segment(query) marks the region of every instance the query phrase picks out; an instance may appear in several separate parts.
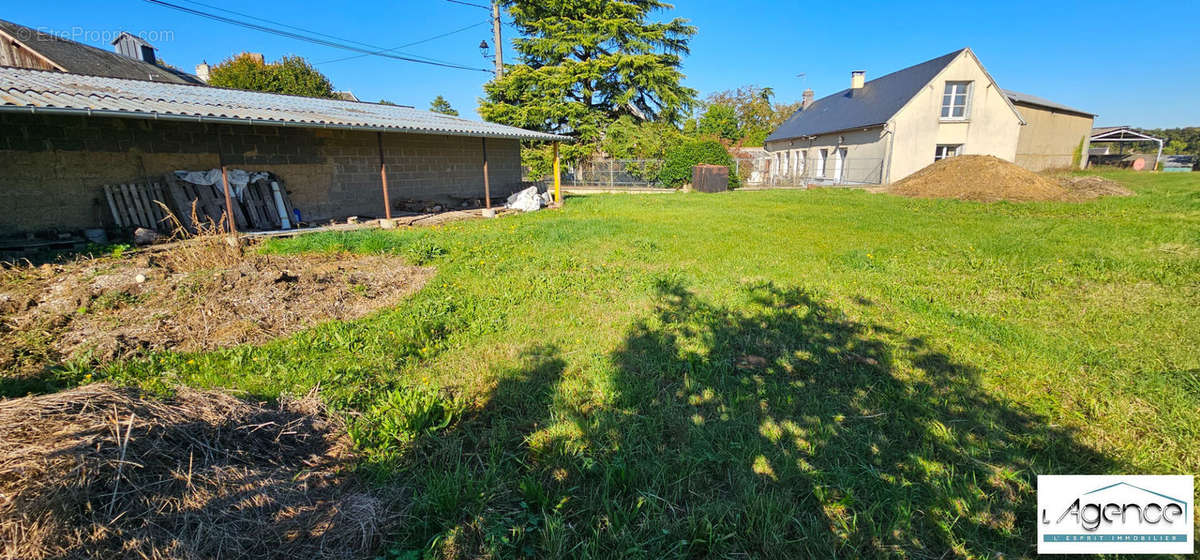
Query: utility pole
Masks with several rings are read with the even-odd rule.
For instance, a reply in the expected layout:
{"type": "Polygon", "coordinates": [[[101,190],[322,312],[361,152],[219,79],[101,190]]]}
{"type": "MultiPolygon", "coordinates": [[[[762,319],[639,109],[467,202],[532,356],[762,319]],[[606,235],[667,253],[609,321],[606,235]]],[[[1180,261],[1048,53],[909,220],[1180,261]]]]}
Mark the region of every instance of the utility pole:
{"type": "Polygon", "coordinates": [[[503,77],[503,71],[504,71],[502,54],[501,21],[499,0],[492,0],[491,4],[493,24],[495,57],[495,73],[497,81],[503,77]]]}

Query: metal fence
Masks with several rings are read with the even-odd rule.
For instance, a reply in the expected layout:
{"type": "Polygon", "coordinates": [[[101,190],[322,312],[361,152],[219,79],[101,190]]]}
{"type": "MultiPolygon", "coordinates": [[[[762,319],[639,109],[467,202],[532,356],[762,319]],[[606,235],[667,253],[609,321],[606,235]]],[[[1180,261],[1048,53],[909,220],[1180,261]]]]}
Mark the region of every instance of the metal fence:
{"type": "Polygon", "coordinates": [[[818,161],[790,162],[780,166],[780,159],[768,155],[767,157],[745,158],[735,159],[735,165],[741,184],[745,186],[768,187],[801,187],[809,185],[834,186],[847,186],[881,184],[883,175],[883,160],[876,158],[860,158],[848,157],[840,161],[830,158],[825,161],[823,167],[818,161]]]}
{"type": "Polygon", "coordinates": [[[663,164],[662,160],[618,159],[598,159],[578,163],[563,170],[562,179],[564,185],[571,186],[633,187],[656,187],[661,186],[658,179],[663,164]]]}
{"type": "MultiPolygon", "coordinates": [[[[879,184],[882,180],[883,160],[849,157],[839,162],[829,157],[822,170],[818,162],[809,161],[802,165],[797,162],[791,162],[780,172],[779,159],[769,152],[766,156],[734,158],[731,172],[737,175],[741,186],[764,187],[801,187],[809,185],[851,185],[879,184]]],[[[629,188],[663,187],[657,179],[664,161],[653,159],[596,159],[562,167],[562,186],[629,188]]],[[[530,177],[526,172],[525,180],[546,184],[547,178],[530,177]]]]}

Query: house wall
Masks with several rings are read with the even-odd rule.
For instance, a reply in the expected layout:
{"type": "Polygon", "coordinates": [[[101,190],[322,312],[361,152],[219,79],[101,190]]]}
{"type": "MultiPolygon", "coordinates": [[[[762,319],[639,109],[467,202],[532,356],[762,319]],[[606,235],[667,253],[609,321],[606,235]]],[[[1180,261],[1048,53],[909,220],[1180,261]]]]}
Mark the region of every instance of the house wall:
{"type": "Polygon", "coordinates": [[[820,135],[812,139],[794,139],[769,142],[766,147],[771,154],[772,162],[771,169],[777,183],[806,182],[836,182],[834,156],[837,149],[843,148],[847,151],[840,183],[858,183],[877,184],[882,181],[883,167],[887,150],[887,137],[881,126],[863,129],[820,135]],[[818,166],[820,149],[826,149],[828,154],[823,175],[819,173],[818,166]],[[795,165],[797,160],[803,161],[802,168],[795,165]],[[780,169],[780,163],[785,163],[784,168],[780,169]]]}
{"type": "MultiPolygon", "coordinates": [[[[375,132],[250,125],[221,125],[107,117],[64,116],[0,113],[0,209],[0,234],[55,229],[76,229],[109,225],[111,218],[100,188],[106,184],[137,181],[179,169],[203,170],[218,167],[222,158],[228,167],[269,171],[281,176],[295,208],[309,221],[356,215],[367,217],[384,215],[380,177],[378,140],[375,132]]],[[[483,197],[483,139],[470,137],[383,133],[383,142],[388,171],[389,195],[394,204],[406,199],[447,201],[483,197]]],[[[495,197],[508,196],[521,186],[520,149],[518,140],[487,139],[491,193],[495,197]]]]}
{"type": "Polygon", "coordinates": [[[889,129],[895,131],[886,180],[894,182],[934,162],[937,144],[962,144],[964,154],[986,154],[1010,161],[1015,160],[1021,125],[1018,116],[1009,105],[1005,94],[993,84],[983,68],[969,52],[964,52],[915,95],[889,122],[889,129]],[[942,120],[939,116],[946,81],[972,81],[967,119],[959,121],[942,120]]]}
{"type": "Polygon", "coordinates": [[[1087,144],[1093,125],[1093,117],[1059,111],[1044,107],[1017,102],[1017,107],[1027,124],[1021,128],[1018,141],[1015,163],[1034,171],[1071,167],[1077,150],[1083,141],[1082,153],[1086,153],[1087,144]]]}

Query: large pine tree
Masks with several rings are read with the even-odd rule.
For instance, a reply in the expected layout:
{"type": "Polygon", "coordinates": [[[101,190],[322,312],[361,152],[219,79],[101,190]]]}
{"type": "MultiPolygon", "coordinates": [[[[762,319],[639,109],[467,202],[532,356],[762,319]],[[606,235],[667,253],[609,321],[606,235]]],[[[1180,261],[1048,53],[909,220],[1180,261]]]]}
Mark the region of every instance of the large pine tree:
{"type": "Polygon", "coordinates": [[[650,13],[673,7],[657,0],[506,0],[504,4],[523,36],[514,41],[520,64],[506,66],[504,77],[485,85],[486,99],[481,101],[480,114],[489,121],[574,136],[583,141],[570,149],[576,157],[582,156],[598,141],[605,126],[624,114],[640,119],[677,122],[690,111],[697,92],[682,85],[681,57],[688,53],[688,42],[696,30],[680,17],[666,22],[649,21],[650,13]]]}

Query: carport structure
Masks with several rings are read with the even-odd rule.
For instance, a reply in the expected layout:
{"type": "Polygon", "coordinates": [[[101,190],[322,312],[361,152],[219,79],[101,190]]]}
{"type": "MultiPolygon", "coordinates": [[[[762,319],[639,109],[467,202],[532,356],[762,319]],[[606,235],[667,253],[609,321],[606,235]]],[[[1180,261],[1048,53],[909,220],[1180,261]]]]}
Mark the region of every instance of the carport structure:
{"type": "Polygon", "coordinates": [[[1101,143],[1142,142],[1156,142],[1158,147],[1154,163],[1151,169],[1156,170],[1161,159],[1164,143],[1164,139],[1148,135],[1140,132],[1128,126],[1117,126],[1115,127],[1100,127],[1092,129],[1092,133],[1089,139],[1089,144],[1101,143]]]}

